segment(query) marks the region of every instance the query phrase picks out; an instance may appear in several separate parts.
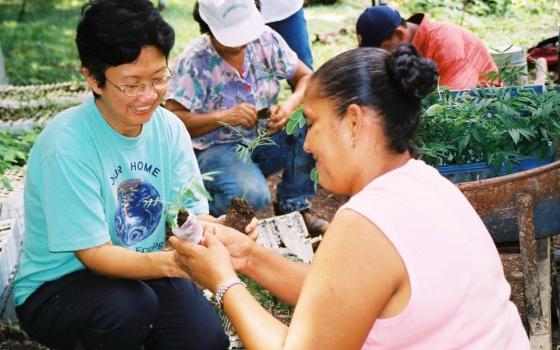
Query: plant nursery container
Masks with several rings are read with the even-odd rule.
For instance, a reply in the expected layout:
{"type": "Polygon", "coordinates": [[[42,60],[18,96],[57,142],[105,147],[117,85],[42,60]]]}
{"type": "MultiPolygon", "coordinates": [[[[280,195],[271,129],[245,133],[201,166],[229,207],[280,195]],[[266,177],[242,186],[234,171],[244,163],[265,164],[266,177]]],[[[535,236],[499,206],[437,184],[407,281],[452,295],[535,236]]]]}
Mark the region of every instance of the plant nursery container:
{"type": "Polygon", "coordinates": [[[533,156],[521,157],[516,160],[517,162],[512,165],[511,172],[506,167],[502,167],[497,174],[494,168],[489,166],[486,162],[481,162],[458,165],[450,165],[437,167],[437,170],[445,177],[456,184],[464,182],[481,180],[523,171],[539,167],[551,163],[554,159],[553,155],[550,155],[542,160],[533,156]]]}
{"type": "Polygon", "coordinates": [[[481,218],[496,243],[503,243],[518,242],[520,234],[520,224],[530,223],[537,239],[557,235],[560,231],[560,160],[556,162],[513,174],[477,181],[461,183],[458,187],[471,203],[481,218]],[[523,209],[520,205],[520,196],[528,196],[532,197],[529,214],[532,218],[528,221],[519,220],[523,215],[523,209]]]}
{"type": "Polygon", "coordinates": [[[520,85],[526,85],[528,78],[527,58],[526,51],[522,47],[516,46],[508,46],[510,47],[492,48],[489,50],[492,57],[494,61],[498,67],[503,67],[508,63],[516,67],[518,67],[526,74],[518,77],[517,82],[520,85]]]}

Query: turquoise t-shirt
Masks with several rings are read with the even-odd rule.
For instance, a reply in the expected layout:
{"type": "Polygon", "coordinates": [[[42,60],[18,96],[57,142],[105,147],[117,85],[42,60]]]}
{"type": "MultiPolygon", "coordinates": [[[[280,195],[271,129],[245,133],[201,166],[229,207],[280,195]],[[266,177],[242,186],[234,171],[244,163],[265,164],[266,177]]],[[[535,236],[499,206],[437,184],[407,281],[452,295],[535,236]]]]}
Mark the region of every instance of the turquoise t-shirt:
{"type": "MultiPolygon", "coordinates": [[[[19,269],[14,284],[15,304],[20,305],[35,290],[45,282],[54,280],[85,267],[74,255],[74,251],[98,246],[110,241],[114,244],[141,253],[159,251],[164,247],[165,235],[164,203],[172,201],[182,186],[194,176],[201,182],[200,173],[193,150],[191,140],[182,122],[170,112],[160,107],[154,113],[151,119],[144,125],[140,135],[132,138],[123,136],[109,126],[91,98],[80,105],[66,110],[53,119],[41,134],[32,149],[28,163],[24,193],[25,225],[23,248],[19,269]]],[[[194,214],[208,214],[208,203],[205,198],[189,199],[185,205],[194,214]]]]}

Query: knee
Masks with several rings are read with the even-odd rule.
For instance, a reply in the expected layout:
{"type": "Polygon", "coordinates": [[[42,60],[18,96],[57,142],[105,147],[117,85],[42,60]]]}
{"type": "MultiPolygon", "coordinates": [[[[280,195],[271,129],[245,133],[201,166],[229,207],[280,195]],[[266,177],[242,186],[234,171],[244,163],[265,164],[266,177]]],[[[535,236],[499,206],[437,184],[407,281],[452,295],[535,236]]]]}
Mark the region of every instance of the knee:
{"type": "Polygon", "coordinates": [[[255,186],[251,186],[249,183],[246,193],[246,200],[252,205],[254,209],[259,210],[268,206],[271,202],[271,196],[268,187],[264,188],[255,186]]]}
{"type": "Polygon", "coordinates": [[[159,303],[156,293],[146,284],[139,281],[127,281],[130,282],[125,288],[110,292],[106,301],[107,307],[101,309],[104,311],[98,313],[94,323],[99,330],[112,330],[119,327],[124,334],[130,334],[129,332],[147,333],[156,319],[159,307],[159,303]]]}
{"type": "Polygon", "coordinates": [[[205,344],[200,344],[202,349],[221,350],[225,350],[229,348],[230,343],[229,338],[225,332],[223,327],[220,323],[215,327],[210,328],[206,334],[206,339],[202,342],[205,344]]]}

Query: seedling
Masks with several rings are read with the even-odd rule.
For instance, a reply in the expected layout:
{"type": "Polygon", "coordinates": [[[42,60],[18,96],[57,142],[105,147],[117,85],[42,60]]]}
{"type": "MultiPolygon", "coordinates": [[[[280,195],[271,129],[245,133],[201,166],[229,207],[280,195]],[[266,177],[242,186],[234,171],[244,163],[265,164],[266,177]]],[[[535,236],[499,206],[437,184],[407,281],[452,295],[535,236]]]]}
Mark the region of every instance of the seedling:
{"type": "MultiPolygon", "coordinates": [[[[238,130],[232,126],[226,123],[220,123],[224,126],[229,128],[236,134],[240,141],[240,142],[233,147],[234,152],[236,157],[249,167],[252,155],[257,148],[261,146],[276,145],[276,143],[268,136],[266,131],[262,131],[258,132],[257,137],[252,140],[246,137],[238,130]]],[[[246,200],[248,185],[251,180],[251,173],[250,171],[247,179],[244,184],[244,188],[243,193],[241,198],[246,200]]]]}
{"type": "Polygon", "coordinates": [[[248,187],[252,177],[252,173],[249,169],[251,162],[251,158],[254,152],[258,147],[276,145],[276,143],[268,136],[266,131],[259,131],[256,138],[252,139],[252,140],[246,137],[237,129],[226,123],[222,123],[222,125],[231,129],[239,137],[240,142],[233,147],[236,158],[246,164],[249,175],[245,181],[243,187],[243,193],[241,198],[233,198],[230,204],[228,211],[225,216],[224,225],[232,227],[241,232],[244,232],[245,228],[251,221],[255,214],[254,208],[247,202],[246,198],[248,187]]]}
{"type": "MultiPolygon", "coordinates": [[[[291,115],[289,120],[286,125],[285,130],[288,135],[292,135],[296,133],[298,129],[302,128],[306,124],[306,120],[303,114],[303,105],[300,105],[296,111],[291,115]]],[[[309,175],[311,180],[317,184],[319,181],[319,174],[316,168],[313,168],[309,175]]]]}
{"type": "Polygon", "coordinates": [[[198,223],[196,215],[191,215],[184,206],[187,200],[195,200],[201,197],[211,200],[211,196],[204,187],[201,181],[195,181],[199,179],[211,181],[218,172],[209,172],[196,176],[192,176],[181,188],[178,194],[174,200],[170,202],[159,199],[150,199],[144,201],[144,207],[154,206],[159,202],[163,203],[166,226],[170,229],[165,232],[171,233],[194,244],[199,243],[202,238],[202,228],[198,223]]]}
{"type": "Polygon", "coordinates": [[[557,142],[560,137],[560,95],[553,91],[537,94],[531,91],[512,88],[490,88],[473,91],[455,96],[444,94],[438,98],[431,96],[424,99],[429,107],[425,109],[421,118],[416,140],[421,150],[423,160],[434,166],[486,162],[497,171],[504,167],[509,171],[520,156],[538,156],[541,160],[550,155],[551,145],[557,142]]]}
{"type": "MultiPolygon", "coordinates": [[[[498,71],[494,71],[488,72],[483,74],[483,77],[493,84],[502,82],[507,86],[513,86],[518,85],[519,82],[527,78],[528,74],[526,71],[526,67],[522,67],[512,64],[512,57],[508,56],[499,64],[498,71]]],[[[494,48],[492,49],[502,54],[506,53],[512,46],[510,46],[502,50],[494,48]]]]}

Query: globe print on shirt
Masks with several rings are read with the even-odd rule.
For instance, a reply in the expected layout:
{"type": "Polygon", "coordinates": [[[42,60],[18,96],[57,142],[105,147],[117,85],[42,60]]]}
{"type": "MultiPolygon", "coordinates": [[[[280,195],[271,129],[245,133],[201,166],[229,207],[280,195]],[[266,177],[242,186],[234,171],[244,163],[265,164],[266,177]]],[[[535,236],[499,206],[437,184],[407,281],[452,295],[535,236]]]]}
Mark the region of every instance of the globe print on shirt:
{"type": "Polygon", "coordinates": [[[160,221],[162,214],[162,205],[159,194],[155,187],[149,183],[141,179],[130,179],[120,183],[117,189],[117,194],[118,202],[114,217],[116,234],[119,240],[126,246],[131,246],[143,240],[152,234],[160,221]],[[146,205],[147,202],[156,204],[146,205]]]}

